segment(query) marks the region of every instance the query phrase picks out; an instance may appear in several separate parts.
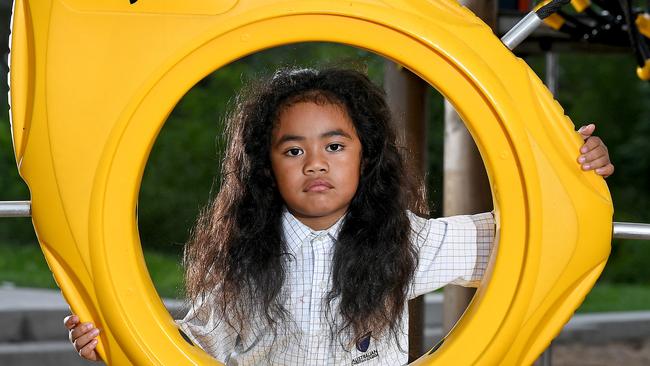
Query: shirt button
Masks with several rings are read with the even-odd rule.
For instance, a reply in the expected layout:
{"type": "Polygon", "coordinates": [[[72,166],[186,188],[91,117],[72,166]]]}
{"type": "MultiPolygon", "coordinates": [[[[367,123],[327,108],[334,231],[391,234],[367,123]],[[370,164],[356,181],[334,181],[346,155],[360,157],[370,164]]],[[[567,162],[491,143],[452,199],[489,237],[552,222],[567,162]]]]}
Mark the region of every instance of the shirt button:
{"type": "Polygon", "coordinates": [[[321,281],[319,285],[322,290],[324,290],[326,287],[326,283],[323,281],[321,281]]]}

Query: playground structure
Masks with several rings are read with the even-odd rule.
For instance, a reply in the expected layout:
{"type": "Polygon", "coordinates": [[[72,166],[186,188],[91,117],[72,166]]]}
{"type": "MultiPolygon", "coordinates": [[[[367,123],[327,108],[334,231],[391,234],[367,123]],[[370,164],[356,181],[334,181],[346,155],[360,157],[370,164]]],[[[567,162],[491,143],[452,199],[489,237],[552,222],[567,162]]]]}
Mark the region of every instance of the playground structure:
{"type": "Polygon", "coordinates": [[[31,204],[10,205],[23,215],[30,209],[47,260],[73,309],[83,317],[96,320],[107,329],[100,350],[110,364],[120,362],[174,364],[191,361],[214,362],[183,340],[158,302],[141,257],[134,214],[140,177],[153,141],[167,114],[183,93],[204,75],[234,59],[263,48],[294,42],[325,40],[365,47],[403,64],[440,90],[459,110],[478,143],[490,176],[500,227],[499,251],[490,275],[467,314],[438,350],[417,362],[482,363],[530,363],[560,329],[598,276],[608,252],[612,208],[603,180],[587,173],[575,174],[569,156],[580,144],[571,124],[534,74],[508,51],[477,18],[452,2],[424,5],[417,2],[401,2],[392,9],[380,4],[356,4],[350,8],[317,1],[281,6],[239,3],[230,8],[205,8],[198,2],[185,2],[182,8],[142,2],[143,7],[120,4],[101,5],[78,1],[16,2],[12,51],[12,112],[16,158],[33,194],[31,204]],[[175,34],[174,45],[154,41],[151,28],[165,32],[178,26],[184,30],[175,34]],[[98,43],[124,51],[117,60],[103,60],[94,45],[98,43]],[[560,264],[554,263],[547,248],[563,248],[570,260],[560,264]],[[353,34],[337,35],[327,31],[332,25],[354,28],[353,34]],[[69,85],[81,86],[90,84],[107,86],[93,94],[81,87],[71,91],[69,85]],[[166,10],[185,13],[143,18],[142,14],[166,10]],[[62,43],[68,35],[84,28],[84,38],[62,43]],[[225,14],[199,17],[203,21],[187,22],[196,13],[220,13],[225,14]],[[108,89],[121,96],[109,102],[104,98],[108,89]],[[117,23],[124,27],[119,35],[109,32],[117,23]],[[561,242],[559,227],[572,232],[561,242]],[[149,325],[136,331],[134,318],[149,325]],[[92,127],[83,123],[92,115],[97,122],[92,127]],[[288,34],[287,29],[305,29],[303,34],[288,34]],[[140,65],[128,64],[135,51],[140,65]],[[129,253],[127,260],[116,260],[123,251],[129,253]],[[96,70],[110,70],[113,74],[97,75],[96,70]],[[470,48],[462,39],[478,40],[470,48]],[[538,281],[543,277],[556,279],[555,283],[538,281]],[[140,54],[143,43],[148,46],[147,55],[140,54]],[[37,20],[50,18],[48,25],[37,20]],[[67,44],[56,49],[50,44],[67,44]]]}

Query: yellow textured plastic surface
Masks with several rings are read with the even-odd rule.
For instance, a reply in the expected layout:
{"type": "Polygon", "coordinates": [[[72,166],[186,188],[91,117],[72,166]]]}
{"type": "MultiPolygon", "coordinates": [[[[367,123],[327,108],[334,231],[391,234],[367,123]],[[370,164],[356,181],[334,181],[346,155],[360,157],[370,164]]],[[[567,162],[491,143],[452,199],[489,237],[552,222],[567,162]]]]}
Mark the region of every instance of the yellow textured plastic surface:
{"type": "Polygon", "coordinates": [[[98,350],[109,365],[173,365],[218,364],[199,349],[184,341],[153,287],[143,259],[136,220],[136,206],[141,178],[151,147],[168,114],[185,92],[203,77],[231,61],[263,49],[296,42],[325,41],[342,43],[372,50],[407,67],[433,85],[455,105],[477,143],[489,174],[498,222],[498,248],[485,279],[466,314],[436,352],[418,359],[417,365],[529,365],[560,330],[593,285],[603,267],[610,251],[612,203],[604,180],[592,172],[582,172],[575,161],[581,141],[569,119],[529,67],[507,50],[484,23],[452,0],[346,1],[253,1],[249,0],[201,2],[139,1],[131,6],[128,1],[16,0],[12,33],[11,80],[13,131],[20,173],[31,189],[34,224],[46,259],[67,301],[83,321],[92,320],[103,329],[98,350]]]}

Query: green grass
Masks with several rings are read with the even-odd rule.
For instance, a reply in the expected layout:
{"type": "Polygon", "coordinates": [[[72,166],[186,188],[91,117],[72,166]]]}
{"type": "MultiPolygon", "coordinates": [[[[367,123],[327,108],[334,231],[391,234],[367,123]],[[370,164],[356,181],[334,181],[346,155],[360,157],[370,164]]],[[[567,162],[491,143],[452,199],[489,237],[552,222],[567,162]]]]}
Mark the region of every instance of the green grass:
{"type": "MultiPolygon", "coordinates": [[[[0,283],[8,282],[18,286],[42,288],[57,288],[55,282],[38,245],[11,245],[4,243],[0,243],[0,283]]],[[[155,287],[161,296],[177,298],[182,297],[183,282],[182,284],[183,273],[179,257],[169,254],[145,250],[145,259],[155,287]]]]}
{"type": "Polygon", "coordinates": [[[577,311],[581,313],[595,312],[616,311],[650,310],[650,285],[630,284],[598,283],[586,297],[584,302],[577,311]]]}
{"type": "MultiPolygon", "coordinates": [[[[0,282],[10,282],[17,286],[48,288],[57,288],[39,247],[35,245],[16,245],[0,244],[0,282]]],[[[650,285],[598,283],[587,296],[584,303],[577,311],[581,313],[612,311],[650,310],[650,285]]],[[[145,259],[156,289],[164,297],[182,297],[182,269],[180,265],[180,258],[171,254],[145,250],[145,259]]]]}
{"type": "Polygon", "coordinates": [[[0,245],[0,282],[9,282],[18,286],[22,286],[44,288],[56,288],[56,285],[38,245],[8,245],[4,243],[0,245]]]}

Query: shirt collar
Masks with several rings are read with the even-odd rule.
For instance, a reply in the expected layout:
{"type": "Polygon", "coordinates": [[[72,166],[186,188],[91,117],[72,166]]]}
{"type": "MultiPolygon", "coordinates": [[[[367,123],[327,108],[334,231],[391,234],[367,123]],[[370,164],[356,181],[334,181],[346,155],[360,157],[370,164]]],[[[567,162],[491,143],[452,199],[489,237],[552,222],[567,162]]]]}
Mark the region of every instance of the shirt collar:
{"type": "Polygon", "coordinates": [[[327,229],[321,230],[313,230],[301,222],[289,212],[285,205],[283,208],[283,219],[282,221],[283,229],[289,247],[295,251],[300,247],[305,240],[311,240],[319,236],[328,235],[334,242],[338,237],[338,235],[342,227],[342,224],[347,214],[342,216],[340,219],[327,229]]]}

